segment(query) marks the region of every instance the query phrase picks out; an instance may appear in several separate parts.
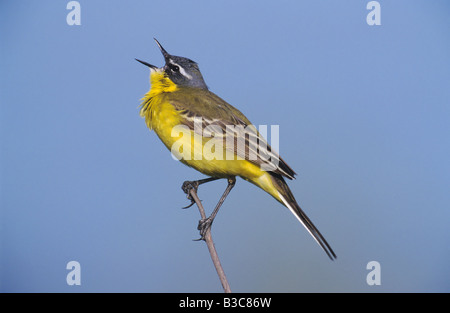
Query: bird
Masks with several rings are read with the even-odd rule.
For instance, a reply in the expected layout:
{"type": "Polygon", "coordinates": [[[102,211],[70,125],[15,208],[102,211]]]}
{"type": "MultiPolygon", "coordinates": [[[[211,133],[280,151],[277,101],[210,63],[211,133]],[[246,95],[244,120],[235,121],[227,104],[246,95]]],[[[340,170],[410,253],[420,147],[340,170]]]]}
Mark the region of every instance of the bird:
{"type": "MultiPolygon", "coordinates": [[[[154,39],[164,57],[165,65],[159,67],[138,59],[134,59],[150,69],[150,89],[141,100],[140,116],[144,118],[148,128],[153,131],[178,160],[209,177],[208,178],[184,182],[182,189],[189,195],[189,189],[197,189],[200,185],[219,179],[226,179],[228,184],[222,196],[210,216],[199,221],[200,239],[204,239],[206,232],[210,227],[221,206],[236,183],[236,176],[262,189],[291,211],[332,261],[336,258],[336,254],[316,227],[298,204],[284,178],[292,180],[296,174],[292,168],[270,146],[265,139],[243,113],[209,90],[197,63],[189,58],[169,54],[155,37],[154,39]]],[[[191,202],[190,207],[194,202],[190,197],[191,202]]]]}

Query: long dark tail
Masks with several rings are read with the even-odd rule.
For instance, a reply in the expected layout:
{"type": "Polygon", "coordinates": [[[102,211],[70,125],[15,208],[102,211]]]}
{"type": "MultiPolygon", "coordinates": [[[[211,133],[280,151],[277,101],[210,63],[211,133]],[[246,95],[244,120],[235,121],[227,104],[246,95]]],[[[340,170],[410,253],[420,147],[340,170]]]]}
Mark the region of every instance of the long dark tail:
{"type": "Polygon", "coordinates": [[[276,174],[274,176],[272,173],[272,180],[274,184],[277,188],[282,203],[292,212],[308,231],[322,248],[331,260],[333,260],[337,258],[335,253],[322,235],[312,222],[299,206],[293,195],[284,179],[280,176],[276,174]]]}

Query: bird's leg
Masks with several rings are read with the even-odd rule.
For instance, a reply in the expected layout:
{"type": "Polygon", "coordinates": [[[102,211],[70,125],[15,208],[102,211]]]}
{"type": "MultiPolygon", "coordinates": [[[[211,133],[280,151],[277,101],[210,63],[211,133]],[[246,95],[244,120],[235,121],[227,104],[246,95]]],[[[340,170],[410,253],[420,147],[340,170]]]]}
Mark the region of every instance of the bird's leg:
{"type": "Polygon", "coordinates": [[[211,177],[209,178],[203,179],[195,181],[185,181],[182,186],[181,189],[182,187],[183,192],[187,194],[187,198],[192,201],[191,202],[188,206],[182,208],[182,209],[186,209],[192,206],[195,202],[192,198],[190,194],[190,190],[195,189],[193,190],[197,191],[198,187],[202,184],[220,179],[221,178],[215,177],[211,177]]]}
{"type": "Polygon", "coordinates": [[[201,238],[198,240],[204,240],[207,230],[211,227],[212,223],[220,208],[223,203],[231,190],[234,186],[236,182],[236,177],[231,177],[233,178],[228,178],[228,184],[223,194],[215,208],[212,213],[208,218],[199,220],[198,229],[200,232],[201,238]]]}

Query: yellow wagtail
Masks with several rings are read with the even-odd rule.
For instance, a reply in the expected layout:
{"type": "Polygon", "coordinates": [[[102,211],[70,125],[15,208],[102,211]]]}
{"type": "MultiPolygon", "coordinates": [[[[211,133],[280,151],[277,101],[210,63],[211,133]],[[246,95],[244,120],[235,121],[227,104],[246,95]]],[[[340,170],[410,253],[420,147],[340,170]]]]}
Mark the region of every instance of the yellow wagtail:
{"type": "Polygon", "coordinates": [[[165,65],[160,68],[140,60],[135,59],[150,68],[151,89],[143,98],[140,114],[144,118],[149,129],[153,129],[172,154],[185,164],[211,177],[196,181],[188,181],[183,184],[183,190],[189,195],[189,188],[195,188],[204,183],[223,178],[229,181],[226,189],[210,217],[199,222],[199,228],[202,239],[228,194],[235,184],[237,176],[258,186],[288,208],[303,225],[332,260],[337,257],[325,239],[297,203],[283,177],[293,179],[296,174],[270,146],[246,117],[238,110],[208,90],[197,63],[187,58],[171,55],[155,40],[165,59],[165,65]]]}

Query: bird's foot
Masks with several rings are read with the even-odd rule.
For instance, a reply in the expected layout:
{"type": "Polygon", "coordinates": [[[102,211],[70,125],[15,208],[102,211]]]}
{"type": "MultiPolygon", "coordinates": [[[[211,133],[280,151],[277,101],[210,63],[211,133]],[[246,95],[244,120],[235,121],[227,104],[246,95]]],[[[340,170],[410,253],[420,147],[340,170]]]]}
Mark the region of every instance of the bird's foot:
{"type": "Polygon", "coordinates": [[[183,191],[187,196],[187,200],[188,198],[191,202],[190,204],[185,207],[181,208],[184,209],[186,209],[191,207],[191,206],[195,204],[195,202],[190,193],[191,190],[195,190],[195,192],[197,192],[199,184],[198,181],[185,181],[181,187],[183,191]]]}
{"type": "Polygon", "coordinates": [[[197,228],[200,232],[200,238],[195,241],[205,240],[205,236],[208,230],[210,230],[213,220],[211,217],[210,217],[203,219],[199,220],[198,226],[197,228]]]}

